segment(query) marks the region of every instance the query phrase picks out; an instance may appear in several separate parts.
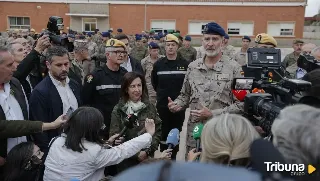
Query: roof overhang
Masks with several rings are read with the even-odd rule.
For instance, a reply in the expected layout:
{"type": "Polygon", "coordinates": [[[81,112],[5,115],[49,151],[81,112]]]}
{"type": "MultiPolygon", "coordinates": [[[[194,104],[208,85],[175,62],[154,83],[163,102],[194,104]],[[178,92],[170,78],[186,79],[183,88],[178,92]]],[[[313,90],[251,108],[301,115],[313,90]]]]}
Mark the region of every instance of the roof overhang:
{"type": "Polygon", "coordinates": [[[190,6],[194,5],[201,6],[261,6],[270,6],[274,7],[279,6],[307,6],[307,4],[308,3],[297,0],[296,1],[292,0],[292,1],[288,0],[278,1],[274,0],[264,1],[255,1],[251,0],[235,1],[223,1],[221,2],[220,0],[214,1],[199,1],[201,2],[193,1],[188,1],[160,0],[156,1],[146,0],[108,0],[109,1],[103,0],[45,0],[47,1],[39,0],[0,0],[0,1],[21,2],[32,2],[55,3],[66,3],[70,4],[74,3],[89,4],[87,3],[98,4],[121,4],[144,5],[183,5],[190,6]]]}
{"type": "Polygon", "coordinates": [[[71,16],[75,16],[88,17],[109,17],[109,15],[105,14],[90,14],[76,13],[66,13],[65,15],[71,16]]]}

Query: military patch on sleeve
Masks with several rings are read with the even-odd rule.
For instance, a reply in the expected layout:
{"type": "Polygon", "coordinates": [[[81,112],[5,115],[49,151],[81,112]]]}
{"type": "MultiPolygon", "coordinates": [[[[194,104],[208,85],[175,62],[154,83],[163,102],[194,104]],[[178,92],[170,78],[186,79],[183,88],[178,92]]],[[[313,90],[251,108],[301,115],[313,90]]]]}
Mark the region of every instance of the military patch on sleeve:
{"type": "Polygon", "coordinates": [[[87,78],[87,83],[89,83],[93,80],[93,76],[92,75],[88,75],[87,78]]]}

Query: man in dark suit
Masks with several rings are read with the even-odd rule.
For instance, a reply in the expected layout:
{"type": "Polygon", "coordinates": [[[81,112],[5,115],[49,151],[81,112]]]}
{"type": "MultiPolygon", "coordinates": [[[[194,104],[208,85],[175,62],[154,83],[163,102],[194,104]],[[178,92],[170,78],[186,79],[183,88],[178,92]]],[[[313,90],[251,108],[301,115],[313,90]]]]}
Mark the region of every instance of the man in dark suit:
{"type": "MultiPolygon", "coordinates": [[[[59,116],[67,113],[69,109],[73,111],[78,108],[81,104],[80,97],[80,92],[81,86],[77,82],[73,80],[68,78],[68,74],[69,70],[70,62],[68,58],[68,51],[64,48],[60,46],[54,46],[47,49],[46,58],[46,64],[49,71],[49,75],[42,80],[35,88],[32,93],[30,99],[30,115],[32,118],[32,120],[37,120],[45,122],[52,122],[59,116]]],[[[59,134],[58,130],[51,130],[38,134],[34,134],[35,143],[40,147],[40,149],[46,153],[48,145],[52,138],[53,138],[59,134]]]]}

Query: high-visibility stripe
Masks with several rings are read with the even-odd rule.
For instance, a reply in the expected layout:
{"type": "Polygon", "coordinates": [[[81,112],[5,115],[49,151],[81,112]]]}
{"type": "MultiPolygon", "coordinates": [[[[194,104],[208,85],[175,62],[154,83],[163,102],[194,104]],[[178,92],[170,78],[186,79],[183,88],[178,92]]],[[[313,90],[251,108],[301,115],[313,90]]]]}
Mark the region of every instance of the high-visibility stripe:
{"type": "Polygon", "coordinates": [[[159,71],[158,73],[157,71],[157,75],[162,75],[177,74],[186,74],[187,71],[159,71]]]}
{"type": "Polygon", "coordinates": [[[96,90],[107,89],[117,89],[121,88],[121,85],[102,85],[100,86],[96,86],[96,90]]]}

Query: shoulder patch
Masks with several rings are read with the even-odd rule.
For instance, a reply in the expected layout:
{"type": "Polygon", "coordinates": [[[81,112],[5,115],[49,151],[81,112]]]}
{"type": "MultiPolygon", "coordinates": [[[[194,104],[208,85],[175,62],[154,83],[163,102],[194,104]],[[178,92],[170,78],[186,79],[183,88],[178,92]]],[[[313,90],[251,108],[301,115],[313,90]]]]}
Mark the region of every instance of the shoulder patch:
{"type": "Polygon", "coordinates": [[[93,81],[93,76],[91,74],[86,77],[87,81],[87,83],[91,83],[92,79],[93,81]]]}

